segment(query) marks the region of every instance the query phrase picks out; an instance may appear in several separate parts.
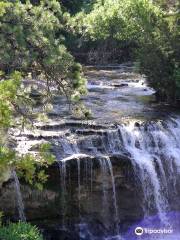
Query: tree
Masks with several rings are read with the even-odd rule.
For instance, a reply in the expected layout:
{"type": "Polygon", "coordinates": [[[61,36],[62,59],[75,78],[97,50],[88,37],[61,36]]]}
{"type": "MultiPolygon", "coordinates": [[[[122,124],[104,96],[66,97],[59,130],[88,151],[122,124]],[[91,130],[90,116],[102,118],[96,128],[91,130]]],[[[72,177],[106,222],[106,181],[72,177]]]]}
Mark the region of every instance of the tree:
{"type": "Polygon", "coordinates": [[[17,0],[5,0],[0,2],[0,68],[1,72],[0,77],[0,127],[1,131],[0,154],[0,166],[1,174],[9,169],[17,168],[19,175],[25,175],[26,180],[32,184],[37,181],[37,185],[41,179],[42,183],[46,178],[44,172],[37,172],[36,169],[51,164],[54,158],[48,151],[49,147],[47,144],[39,147],[39,161],[29,154],[24,156],[21,156],[11,149],[6,138],[9,128],[15,125],[14,117],[18,115],[24,120],[31,120],[31,112],[29,111],[33,103],[30,92],[23,86],[22,81],[24,77],[32,77],[44,83],[46,89],[42,89],[41,93],[46,104],[50,103],[52,95],[51,86],[56,87],[59,93],[66,95],[69,101],[73,98],[77,100],[80,94],[85,93],[85,80],[82,76],[81,71],[81,66],[75,63],[73,57],[67,50],[64,44],[64,39],[62,33],[65,25],[62,11],[58,2],[54,0],[50,1],[46,0],[40,2],[39,4],[33,5],[28,1],[24,2],[17,0]],[[2,136],[5,136],[3,140],[2,136]]]}
{"type": "MultiPolygon", "coordinates": [[[[125,43],[128,46],[131,41],[135,47],[136,57],[139,61],[140,72],[146,74],[149,85],[157,91],[157,99],[170,102],[175,102],[177,98],[179,98],[180,93],[179,88],[179,58],[178,54],[179,50],[179,42],[178,38],[179,30],[179,18],[178,5],[174,13],[165,12],[162,8],[162,0],[160,6],[147,0],[106,0],[102,5],[102,1],[97,1],[94,5],[93,9],[89,14],[79,13],[74,19],[74,28],[84,37],[85,41],[89,41],[89,39],[93,41],[108,41],[108,45],[112,46],[114,40],[121,43],[125,43]]],[[[166,1],[167,5],[169,5],[169,1],[166,1]]]]}
{"type": "Polygon", "coordinates": [[[70,96],[74,90],[82,93],[85,90],[83,86],[85,82],[81,75],[74,73],[78,70],[72,56],[67,51],[63,43],[63,36],[59,36],[59,32],[63,31],[63,15],[59,3],[54,0],[52,1],[41,1],[41,5],[34,6],[29,3],[23,4],[19,1],[14,1],[13,3],[10,1],[1,1],[4,5],[4,11],[0,18],[0,22],[1,26],[0,31],[0,69],[8,74],[16,70],[22,72],[24,75],[30,73],[34,76],[42,75],[47,81],[47,90],[49,90],[49,84],[52,83],[56,84],[60,92],[70,96]],[[55,37],[58,33],[58,38],[55,37]]]}
{"type": "Polygon", "coordinates": [[[163,13],[163,17],[155,29],[151,29],[151,31],[147,32],[147,36],[146,41],[142,41],[141,47],[138,52],[139,59],[140,63],[140,69],[142,73],[146,74],[149,83],[156,91],[156,96],[158,101],[163,101],[168,102],[173,104],[177,102],[178,99],[180,99],[180,75],[179,54],[180,50],[179,35],[179,14],[175,11],[174,13],[168,14],[165,12],[163,13]]]}

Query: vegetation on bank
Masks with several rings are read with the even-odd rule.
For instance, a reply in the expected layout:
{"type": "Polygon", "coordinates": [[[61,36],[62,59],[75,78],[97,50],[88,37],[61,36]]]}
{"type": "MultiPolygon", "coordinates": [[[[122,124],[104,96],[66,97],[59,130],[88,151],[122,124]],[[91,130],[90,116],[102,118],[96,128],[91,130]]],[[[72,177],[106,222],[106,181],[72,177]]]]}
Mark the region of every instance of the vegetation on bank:
{"type": "MultiPolygon", "coordinates": [[[[45,156],[46,160],[42,160],[41,152],[38,157],[28,156],[20,156],[8,145],[7,134],[10,128],[22,124],[32,123],[33,119],[39,117],[32,110],[36,103],[32,97],[32,88],[38,88],[39,81],[43,83],[41,90],[42,101],[45,111],[49,108],[54,93],[52,87],[57,89],[56,94],[64,94],[70,102],[78,102],[81,95],[86,93],[85,80],[82,74],[82,65],[77,64],[73,56],[74,50],[90,51],[97,48],[99,44],[108,46],[114,56],[118,55],[118,49],[125,47],[134,55],[133,60],[136,60],[140,72],[145,74],[149,83],[156,91],[158,101],[164,101],[175,104],[180,98],[180,78],[179,55],[180,50],[179,31],[179,4],[173,1],[160,0],[156,1],[142,0],[96,0],[92,1],[86,0],[77,1],[37,0],[26,1],[22,0],[2,0],[0,4],[0,129],[1,133],[0,152],[0,167],[2,174],[5,170],[17,169],[20,176],[24,175],[27,181],[33,183],[38,177],[35,169],[39,167],[39,162],[46,164],[51,163],[53,158],[50,154],[45,156]],[[36,80],[30,88],[25,86],[23,79],[36,80]],[[71,54],[67,49],[72,50],[71,54]],[[35,161],[37,158],[42,161],[35,161]]],[[[87,118],[91,114],[79,104],[75,108],[78,113],[83,113],[87,118]]],[[[45,179],[41,171],[40,178],[45,179]]]]}
{"type": "Polygon", "coordinates": [[[0,239],[7,240],[43,240],[43,238],[38,229],[36,228],[38,227],[33,226],[28,223],[20,222],[16,223],[10,223],[9,225],[5,226],[1,226],[0,229],[0,239]]]}
{"type": "MultiPolygon", "coordinates": [[[[39,4],[32,5],[29,1],[5,1],[0,1],[0,95],[0,126],[1,136],[0,149],[0,169],[2,173],[10,169],[16,169],[19,176],[23,175],[28,182],[33,183],[37,181],[38,186],[40,187],[38,179],[43,182],[46,179],[44,171],[36,172],[36,169],[51,163],[53,159],[52,155],[47,153],[47,145],[40,146],[39,156],[35,157],[29,155],[21,156],[9,147],[9,143],[6,138],[10,128],[21,124],[32,123],[33,119],[39,116],[34,115],[32,109],[35,103],[31,96],[31,88],[24,87],[23,78],[34,79],[37,81],[42,81],[44,85],[43,90],[41,87],[42,102],[45,109],[51,102],[53,94],[51,87],[56,87],[58,94],[64,94],[70,100],[78,101],[80,95],[86,93],[85,84],[85,80],[81,73],[81,66],[75,62],[73,57],[67,50],[64,44],[64,39],[63,34],[65,21],[60,5],[57,1],[40,1],[39,4]]],[[[39,85],[36,81],[34,85],[39,85]]]]}
{"type": "MultiPolygon", "coordinates": [[[[39,116],[32,111],[36,103],[32,97],[32,89],[38,89],[39,83],[42,82],[41,93],[44,112],[49,109],[54,92],[51,87],[58,89],[55,94],[65,95],[69,102],[75,102],[77,112],[82,112],[88,118],[90,113],[79,104],[80,96],[86,93],[86,81],[83,75],[81,65],[77,63],[73,55],[78,52],[91,54],[95,51],[103,53],[108,50],[110,53],[108,61],[115,57],[118,62],[126,58],[122,55],[122,51],[138,63],[137,67],[140,72],[146,75],[149,85],[155,89],[158,101],[164,101],[175,105],[180,99],[180,76],[179,55],[180,51],[179,30],[179,1],[157,0],[152,1],[148,0],[69,0],[33,0],[29,1],[23,0],[0,0],[0,136],[0,182],[3,182],[5,172],[16,170],[19,176],[41,189],[43,184],[47,179],[44,169],[55,160],[51,153],[49,144],[39,145],[38,156],[27,154],[22,156],[12,149],[7,136],[10,128],[33,123],[31,122],[39,116]],[[34,80],[32,87],[25,86],[24,79],[29,81],[34,80]]],[[[7,239],[20,239],[17,234],[32,232],[28,239],[42,239],[36,229],[27,224],[19,223],[0,228],[0,238],[7,239]]]]}
{"type": "MultiPolygon", "coordinates": [[[[109,0],[104,1],[97,1],[93,6],[91,11],[87,13],[82,11],[72,18],[71,27],[73,26],[74,31],[79,33],[84,42],[100,43],[108,46],[108,48],[113,50],[114,44],[121,46],[125,46],[130,49],[133,56],[132,59],[139,62],[138,66],[140,72],[146,75],[150,86],[154,88],[157,92],[157,100],[173,103],[180,99],[180,76],[179,55],[180,49],[179,32],[179,7],[178,3],[174,2],[170,5],[168,1],[131,0],[117,0],[113,1],[109,0]]],[[[118,55],[117,50],[115,55],[118,55]]]]}

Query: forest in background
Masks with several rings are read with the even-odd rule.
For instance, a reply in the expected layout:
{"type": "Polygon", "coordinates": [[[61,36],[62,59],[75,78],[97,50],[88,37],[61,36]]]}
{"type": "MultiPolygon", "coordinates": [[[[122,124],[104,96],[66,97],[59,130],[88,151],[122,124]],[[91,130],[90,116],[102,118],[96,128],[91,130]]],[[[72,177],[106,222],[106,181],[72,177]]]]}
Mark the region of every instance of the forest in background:
{"type": "MultiPolygon", "coordinates": [[[[40,147],[38,161],[32,155],[19,156],[11,147],[6,135],[10,128],[31,123],[40,116],[32,111],[33,107],[36,103],[32,97],[32,89],[27,89],[23,83],[23,79],[37,79],[37,83],[42,80],[45,86],[42,92],[42,101],[44,105],[44,115],[48,111],[53,95],[51,91],[51,86],[56,86],[59,94],[66,96],[71,106],[80,105],[80,96],[86,94],[86,81],[83,75],[82,66],[77,62],[89,64],[121,63],[127,61],[135,62],[135,69],[145,75],[150,86],[156,90],[156,97],[158,102],[165,102],[173,106],[179,106],[180,96],[180,75],[179,56],[180,52],[179,29],[179,10],[180,6],[178,1],[159,0],[155,1],[143,0],[68,0],[49,0],[35,1],[5,0],[0,2],[0,130],[1,134],[0,147],[0,181],[3,182],[6,177],[7,173],[15,169],[20,177],[24,177],[27,182],[40,188],[47,178],[44,169],[55,160],[49,150],[50,146],[46,144],[40,147]],[[18,116],[18,122],[14,119],[18,116]]],[[[87,119],[89,115],[88,110],[83,109],[83,113],[87,119]]]]}

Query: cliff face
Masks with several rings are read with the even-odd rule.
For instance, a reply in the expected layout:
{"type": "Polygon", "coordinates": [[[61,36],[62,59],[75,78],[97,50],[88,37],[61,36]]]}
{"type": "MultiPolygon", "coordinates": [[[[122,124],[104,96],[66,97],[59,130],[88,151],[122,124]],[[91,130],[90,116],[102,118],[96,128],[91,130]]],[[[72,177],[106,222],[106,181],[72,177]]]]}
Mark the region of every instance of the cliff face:
{"type": "MultiPolygon", "coordinates": [[[[143,210],[141,205],[142,199],[142,192],[137,188],[136,181],[134,177],[134,172],[128,157],[117,155],[110,158],[113,164],[113,177],[110,173],[110,168],[106,165],[107,161],[105,158],[97,158],[82,156],[76,156],[66,162],[66,172],[59,172],[59,164],[54,164],[48,171],[49,176],[49,181],[42,191],[35,190],[24,184],[21,185],[21,192],[25,207],[25,214],[28,221],[35,222],[46,229],[52,228],[56,229],[57,224],[62,227],[66,225],[72,228],[83,219],[92,227],[94,234],[102,234],[107,231],[114,232],[114,227],[116,223],[121,224],[122,228],[125,230],[129,224],[141,219],[143,215],[143,210]],[[114,184],[112,178],[114,178],[114,184]]],[[[11,220],[18,220],[18,216],[17,193],[16,193],[13,181],[9,181],[2,188],[0,196],[0,208],[11,220]]]]}
{"type": "Polygon", "coordinates": [[[133,73],[130,64],[119,66],[110,65],[107,70],[103,65],[98,68],[88,67],[88,95],[82,99],[85,105],[93,110],[93,120],[79,120],[67,114],[65,99],[57,96],[54,100],[53,108],[47,123],[36,122],[34,131],[26,129],[22,132],[14,131],[13,136],[17,143],[16,148],[20,153],[36,153],[38,144],[45,142],[51,142],[52,151],[58,161],[46,170],[50,178],[42,191],[29,186],[20,180],[22,186],[18,186],[18,178],[14,183],[13,179],[3,184],[0,194],[0,211],[4,211],[6,217],[12,220],[18,220],[24,210],[27,220],[38,225],[43,231],[48,240],[102,239],[106,237],[121,235],[130,229],[134,234],[134,224],[148,218],[148,224],[158,223],[158,227],[175,219],[178,220],[177,214],[180,209],[179,201],[180,191],[179,165],[180,147],[180,121],[179,116],[173,113],[168,114],[166,109],[160,111],[158,107],[153,105],[152,99],[154,91],[147,86],[143,77],[133,73]]]}

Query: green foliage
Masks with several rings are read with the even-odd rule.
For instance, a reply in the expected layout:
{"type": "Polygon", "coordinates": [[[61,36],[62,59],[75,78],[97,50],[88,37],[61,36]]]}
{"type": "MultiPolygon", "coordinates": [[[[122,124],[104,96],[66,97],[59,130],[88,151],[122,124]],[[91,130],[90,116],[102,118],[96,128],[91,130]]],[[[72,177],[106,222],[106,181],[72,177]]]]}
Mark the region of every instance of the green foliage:
{"type": "MultiPolygon", "coordinates": [[[[47,143],[40,146],[39,153],[37,157],[28,154],[21,156],[7,146],[7,142],[3,140],[2,136],[7,134],[8,128],[14,124],[13,118],[16,111],[20,110],[21,104],[26,103],[20,98],[25,97],[21,87],[21,75],[18,71],[13,73],[9,75],[1,74],[0,89],[0,127],[1,131],[0,150],[0,182],[7,179],[6,175],[10,170],[15,169],[20,176],[25,178],[25,180],[31,184],[35,184],[37,187],[42,189],[42,184],[47,180],[47,176],[44,171],[39,167],[43,168],[46,167],[54,161],[54,157],[50,153],[50,147],[47,143]]],[[[21,110],[20,112],[22,115],[23,113],[21,110]]]]}
{"type": "MultiPolygon", "coordinates": [[[[86,0],[78,1],[62,1],[51,0],[38,1],[0,0],[0,7],[0,120],[0,128],[1,132],[6,132],[15,122],[15,116],[22,115],[23,122],[32,117],[30,109],[33,103],[31,96],[27,89],[22,86],[22,78],[29,76],[43,81],[46,85],[46,91],[41,94],[45,101],[44,112],[51,108],[51,85],[55,86],[60,94],[64,94],[70,102],[78,103],[72,107],[76,115],[90,119],[92,114],[79,102],[81,94],[86,94],[86,81],[82,73],[82,68],[80,64],[75,63],[73,56],[66,50],[65,43],[72,48],[83,42],[91,47],[98,43],[106,42],[111,47],[113,43],[120,44],[127,44],[131,42],[137,47],[136,56],[138,58],[139,68],[142,73],[146,74],[149,85],[155,89],[160,100],[175,102],[180,96],[180,77],[179,54],[180,50],[179,37],[179,13],[175,10],[176,5],[174,3],[172,8],[175,12],[169,14],[165,11],[169,5],[165,0],[150,1],[148,0],[103,0],[91,1],[86,0]],[[165,8],[163,3],[167,3],[165,8]],[[69,13],[65,13],[66,9],[69,13]],[[68,38],[65,42],[65,37],[68,38]]],[[[48,145],[40,146],[38,156],[33,156],[29,154],[21,156],[8,148],[6,141],[2,138],[0,142],[0,169],[2,172],[6,169],[16,169],[20,177],[24,176],[26,180],[31,184],[36,184],[40,189],[47,178],[44,169],[55,160],[51,153],[48,145]]],[[[41,116],[45,116],[43,111],[41,116]]]]}
{"type": "Polygon", "coordinates": [[[19,222],[17,223],[11,223],[7,226],[2,226],[0,229],[0,239],[7,240],[43,240],[43,238],[39,231],[36,227],[29,224],[30,223],[19,222]]]}
{"type": "Polygon", "coordinates": [[[79,22],[80,31],[84,34],[95,40],[100,39],[105,39],[109,38],[121,40],[131,40],[136,39],[143,35],[145,30],[146,30],[152,26],[160,20],[161,12],[159,8],[152,4],[147,0],[117,0],[113,1],[109,0],[106,0],[102,5],[102,1],[97,1],[93,9],[90,13],[86,15],[83,13],[78,14],[74,20],[76,25],[79,22]]]}
{"type": "Polygon", "coordinates": [[[149,84],[154,87],[157,93],[158,100],[163,101],[167,101],[171,103],[175,103],[180,97],[180,93],[179,82],[180,84],[179,71],[180,68],[179,63],[179,54],[180,50],[179,35],[179,26],[178,22],[179,16],[175,14],[175,15],[165,17],[164,15],[162,23],[154,29],[152,28],[147,34],[148,38],[146,38],[146,41],[142,41],[141,47],[139,50],[139,54],[140,66],[141,72],[146,74],[149,84]]]}
{"type": "MultiPolygon", "coordinates": [[[[73,67],[75,63],[73,58],[64,45],[64,38],[62,34],[65,30],[65,18],[63,17],[63,13],[57,0],[47,1],[42,1],[37,5],[33,5],[28,1],[23,4],[19,0],[13,1],[0,1],[2,7],[0,17],[0,29],[1,27],[0,36],[0,69],[6,73],[4,74],[10,73],[15,71],[19,71],[23,73],[23,75],[31,73],[35,76],[41,76],[45,80],[47,80],[47,89],[49,92],[49,85],[52,83],[56,84],[60,92],[69,96],[74,92],[71,76],[73,67]]],[[[73,76],[75,80],[81,82],[80,72],[79,75],[73,76]]]]}
{"type": "Polygon", "coordinates": [[[36,116],[32,112],[32,107],[35,102],[32,98],[31,91],[24,87],[22,79],[26,77],[32,77],[42,81],[46,85],[46,89],[42,91],[42,95],[44,106],[44,111],[48,111],[51,101],[52,94],[51,89],[51,85],[55,86],[60,94],[65,94],[69,101],[72,99],[77,101],[80,97],[80,94],[86,94],[85,82],[86,82],[82,74],[81,66],[75,63],[73,56],[68,52],[64,44],[64,37],[63,35],[66,30],[66,19],[58,1],[54,0],[35,1],[3,0],[0,3],[0,94],[0,130],[1,134],[0,147],[0,168],[1,172],[0,176],[2,181],[5,172],[15,169],[20,177],[24,177],[27,182],[36,186],[41,189],[43,183],[48,179],[44,169],[55,160],[50,152],[49,145],[44,145],[40,146],[38,156],[33,156],[29,154],[21,156],[9,148],[7,139],[3,139],[2,136],[7,134],[9,128],[17,126],[16,118],[18,115],[19,125],[22,118],[22,124],[26,123],[36,116]]]}
{"type": "Polygon", "coordinates": [[[157,1],[141,0],[106,0],[104,1],[96,1],[91,12],[88,14],[81,12],[74,17],[71,21],[71,25],[74,30],[83,36],[84,41],[98,41],[102,40],[107,41],[112,46],[113,41],[115,40],[122,43],[125,41],[128,47],[128,42],[133,42],[136,49],[136,58],[138,58],[140,71],[145,74],[150,85],[152,87],[157,91],[157,95],[160,100],[171,102],[175,102],[180,95],[179,86],[179,54],[180,49],[179,45],[179,16],[178,7],[175,9],[176,4],[171,4],[167,1],[157,1]],[[170,13],[165,12],[168,6],[173,6],[169,9],[175,11],[170,13]],[[166,5],[166,8],[162,6],[166,5]]]}
{"type": "Polygon", "coordinates": [[[40,145],[38,150],[38,154],[35,159],[35,157],[29,154],[27,154],[24,156],[18,161],[17,160],[17,165],[16,167],[19,174],[19,176],[21,176],[25,178],[26,182],[27,182],[36,187],[40,190],[42,190],[44,182],[45,183],[46,183],[48,176],[45,171],[45,170],[49,165],[53,164],[55,160],[55,156],[52,154],[50,152],[51,145],[49,143],[45,143],[40,145]]]}
{"type": "Polygon", "coordinates": [[[6,128],[10,126],[12,119],[13,102],[15,105],[15,103],[17,96],[18,90],[20,87],[21,74],[19,72],[15,72],[13,73],[9,76],[8,77],[6,76],[7,79],[5,79],[5,77],[3,73],[1,71],[1,77],[0,75],[1,80],[0,85],[0,126],[2,126],[6,128]]]}
{"type": "Polygon", "coordinates": [[[148,0],[106,0],[104,1],[98,0],[91,6],[92,10],[90,12],[82,11],[72,17],[68,21],[69,27],[74,33],[74,44],[77,48],[69,48],[76,53],[78,47],[82,52],[95,53],[94,62],[96,61],[101,64],[101,58],[103,64],[103,56],[107,56],[104,62],[120,61],[120,62],[132,59],[133,54],[132,49],[137,48],[141,41],[142,41],[149,36],[145,34],[151,29],[160,24],[163,18],[163,12],[159,7],[153,4],[148,0]]]}
{"type": "Polygon", "coordinates": [[[40,189],[40,191],[43,187],[43,185],[47,180],[48,176],[45,171],[45,169],[55,161],[55,157],[50,152],[50,144],[46,143],[47,144],[41,144],[39,147],[38,154],[35,156],[30,154],[20,155],[15,152],[15,151],[3,146],[0,147],[0,168],[1,174],[9,169],[16,169],[16,171],[19,177],[23,177],[27,183],[28,183],[40,189]]]}
{"type": "Polygon", "coordinates": [[[0,146],[0,169],[1,173],[2,171],[5,165],[6,166],[8,167],[11,166],[12,162],[15,158],[15,153],[14,151],[9,149],[9,148],[2,146],[0,146]]]}
{"type": "Polygon", "coordinates": [[[86,108],[83,104],[79,103],[80,104],[76,104],[73,109],[74,113],[74,116],[77,118],[84,119],[88,120],[92,118],[92,114],[90,110],[86,108]]]}

